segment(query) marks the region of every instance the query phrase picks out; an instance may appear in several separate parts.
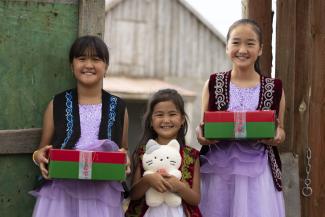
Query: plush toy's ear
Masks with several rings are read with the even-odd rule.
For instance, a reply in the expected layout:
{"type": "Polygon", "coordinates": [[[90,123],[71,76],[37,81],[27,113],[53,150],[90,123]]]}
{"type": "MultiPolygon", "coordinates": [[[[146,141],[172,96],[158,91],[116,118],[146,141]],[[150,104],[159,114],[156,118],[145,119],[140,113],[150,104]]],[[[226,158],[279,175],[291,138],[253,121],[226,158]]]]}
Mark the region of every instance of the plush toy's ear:
{"type": "Polygon", "coordinates": [[[146,152],[147,154],[151,154],[152,152],[158,149],[159,149],[159,145],[152,139],[151,139],[147,142],[146,147],[146,152]]]}
{"type": "Polygon", "coordinates": [[[171,140],[168,144],[168,146],[169,146],[175,149],[175,151],[176,149],[178,153],[180,149],[180,146],[177,140],[175,139],[171,140]]]}

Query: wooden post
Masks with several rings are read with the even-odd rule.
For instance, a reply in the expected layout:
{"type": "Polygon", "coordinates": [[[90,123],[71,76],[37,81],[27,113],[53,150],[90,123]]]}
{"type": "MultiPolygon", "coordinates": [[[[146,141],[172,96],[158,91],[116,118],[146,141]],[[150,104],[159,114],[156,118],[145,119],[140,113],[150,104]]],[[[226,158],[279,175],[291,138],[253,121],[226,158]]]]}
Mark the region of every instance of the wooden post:
{"type": "Polygon", "coordinates": [[[321,172],[325,167],[325,161],[322,160],[325,153],[324,147],[325,139],[325,111],[324,107],[325,101],[325,90],[324,86],[325,78],[324,74],[325,66],[324,62],[325,56],[325,28],[323,24],[324,16],[325,2],[321,0],[308,0],[304,1],[292,0],[277,0],[277,32],[276,69],[279,76],[283,81],[286,93],[286,99],[287,103],[286,112],[286,126],[287,140],[285,146],[285,150],[298,153],[299,157],[300,181],[301,190],[306,186],[304,181],[309,170],[310,186],[313,192],[309,197],[301,196],[302,208],[302,217],[325,217],[324,209],[325,205],[324,197],[325,191],[324,189],[325,177],[321,172]],[[309,146],[311,150],[311,158],[308,163],[306,159],[306,151],[309,146]]]}
{"type": "MultiPolygon", "coordinates": [[[[325,29],[324,22],[325,16],[324,12],[325,8],[325,2],[322,0],[309,0],[309,8],[304,8],[304,10],[309,11],[309,16],[310,21],[308,31],[307,33],[309,37],[307,39],[309,55],[307,56],[308,60],[308,71],[310,86],[310,100],[309,125],[304,129],[308,129],[309,143],[311,150],[311,185],[313,189],[313,194],[308,198],[304,198],[303,203],[303,210],[304,216],[313,217],[325,217],[325,199],[324,201],[325,190],[324,185],[325,181],[325,177],[323,172],[325,168],[325,163],[324,159],[325,151],[325,107],[324,109],[325,101],[325,86],[324,88],[325,77],[324,73],[325,69],[325,62],[324,64],[325,56],[325,29]]],[[[296,23],[298,24],[300,29],[300,23],[296,23]]]]}
{"type": "Polygon", "coordinates": [[[243,15],[248,18],[253,19],[259,24],[262,30],[263,38],[263,53],[260,59],[260,64],[262,73],[269,76],[271,75],[272,61],[272,44],[271,46],[272,40],[272,0],[242,0],[243,8],[247,11],[243,11],[243,15]]]}
{"type": "Polygon", "coordinates": [[[96,35],[102,38],[102,40],[104,36],[105,20],[105,0],[80,0],[79,3],[79,36],[88,35],[96,35]]]}
{"type": "Polygon", "coordinates": [[[280,147],[282,151],[290,151],[295,152],[297,151],[297,147],[294,148],[294,137],[299,135],[295,135],[293,131],[295,124],[294,114],[298,114],[299,112],[295,106],[295,99],[296,75],[295,59],[296,49],[296,0],[277,0],[277,18],[276,55],[276,75],[282,80],[285,93],[286,97],[285,124],[286,138],[285,145],[280,147]]]}

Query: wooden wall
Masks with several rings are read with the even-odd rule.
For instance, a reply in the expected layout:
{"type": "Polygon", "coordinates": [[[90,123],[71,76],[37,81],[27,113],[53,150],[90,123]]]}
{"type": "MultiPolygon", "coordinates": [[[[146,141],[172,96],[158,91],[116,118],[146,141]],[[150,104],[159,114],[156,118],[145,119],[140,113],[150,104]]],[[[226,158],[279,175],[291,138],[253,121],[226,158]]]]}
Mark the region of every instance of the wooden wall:
{"type": "Polygon", "coordinates": [[[156,0],[152,1],[134,0],[119,1],[117,5],[108,10],[106,17],[105,40],[110,47],[111,59],[111,66],[108,73],[115,75],[121,75],[137,77],[153,77],[157,78],[170,77],[190,77],[207,79],[209,74],[213,71],[225,70],[229,68],[229,61],[225,53],[225,41],[200,21],[197,16],[192,13],[185,1],[175,0],[156,0]]]}
{"type": "Polygon", "coordinates": [[[0,1],[0,83],[0,184],[0,216],[20,217],[31,216],[35,199],[27,193],[34,188],[39,170],[33,163],[31,159],[31,153],[38,145],[40,137],[40,129],[42,122],[43,111],[54,93],[69,85],[73,84],[69,66],[68,55],[69,46],[76,37],[78,30],[78,12],[77,1],[71,1],[56,3],[32,1],[10,1],[0,1]]]}
{"type": "Polygon", "coordinates": [[[303,217],[320,217],[325,216],[325,177],[323,172],[325,168],[325,163],[324,159],[325,151],[324,147],[325,143],[325,111],[324,107],[325,101],[325,90],[324,86],[325,78],[324,72],[325,68],[325,26],[323,22],[325,18],[325,2],[321,0],[307,0],[303,1],[293,0],[278,0],[277,6],[280,12],[278,13],[277,44],[276,62],[278,75],[282,78],[287,89],[287,113],[286,126],[288,134],[288,149],[299,154],[300,184],[301,189],[305,188],[304,181],[308,168],[306,158],[306,148],[311,147],[310,174],[311,186],[313,190],[311,196],[307,197],[301,196],[303,217]]]}
{"type": "Polygon", "coordinates": [[[31,154],[38,146],[40,139],[43,111],[54,94],[75,86],[69,64],[68,55],[71,44],[78,35],[91,34],[102,36],[104,25],[104,0],[99,1],[85,0],[80,1],[74,0],[0,0],[0,7],[0,112],[0,216],[21,217],[32,216],[35,199],[27,193],[36,186],[39,170],[32,161],[31,154]],[[99,18],[103,22],[98,22],[99,18]]]}
{"type": "MultiPolygon", "coordinates": [[[[277,17],[276,26],[276,53],[275,57],[276,63],[275,67],[276,77],[279,77],[283,82],[286,95],[286,106],[285,125],[287,136],[285,144],[280,147],[281,153],[286,152],[291,153],[299,158],[299,170],[300,192],[307,187],[311,187],[312,191],[310,196],[304,196],[300,193],[301,209],[301,217],[325,217],[325,176],[323,172],[325,168],[325,162],[324,158],[325,152],[325,89],[324,85],[325,79],[325,26],[323,22],[325,19],[325,2],[321,0],[277,0],[276,9],[277,17]],[[309,179],[310,185],[305,185],[306,178],[310,178],[309,179]],[[307,159],[307,151],[309,147],[311,152],[308,154],[309,162],[307,159]],[[309,173],[309,177],[305,176],[309,173]]],[[[248,3],[247,8],[254,12],[252,18],[258,19],[261,24],[267,23],[269,19],[269,11],[266,11],[271,0],[265,0],[261,1],[253,0],[247,0],[242,2],[248,3]],[[266,16],[258,16],[264,13],[266,16]]]]}
{"type": "MultiPolygon", "coordinates": [[[[301,208],[301,217],[325,217],[325,176],[323,172],[325,168],[325,162],[324,158],[325,152],[325,89],[324,85],[325,79],[325,27],[324,23],[325,17],[325,2],[321,0],[277,0],[276,44],[275,67],[276,77],[279,77],[283,82],[286,95],[286,106],[285,125],[287,136],[285,144],[280,147],[282,153],[287,152],[299,157],[299,170],[300,192],[305,187],[311,187],[312,191],[311,195],[306,197],[300,194],[301,208]],[[311,150],[309,157],[311,157],[309,163],[306,158],[307,147],[311,150]],[[310,178],[310,185],[305,186],[305,178],[310,178]],[[306,177],[308,171],[310,171],[309,177],[306,177]]],[[[252,8],[258,5],[258,14],[266,8],[257,0],[247,0],[250,4],[257,3],[252,8]]],[[[267,21],[269,17],[257,17],[262,23],[267,21]]],[[[264,0],[270,2],[272,0],[264,0]]]]}

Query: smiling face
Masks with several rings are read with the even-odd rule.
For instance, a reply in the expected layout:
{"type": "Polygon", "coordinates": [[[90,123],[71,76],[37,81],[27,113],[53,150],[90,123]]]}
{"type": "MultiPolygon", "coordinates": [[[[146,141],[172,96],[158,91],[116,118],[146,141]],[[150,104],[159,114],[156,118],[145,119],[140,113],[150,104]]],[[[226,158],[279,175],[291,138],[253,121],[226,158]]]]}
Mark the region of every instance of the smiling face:
{"type": "Polygon", "coordinates": [[[234,67],[245,69],[254,69],[254,64],[257,59],[262,53],[262,46],[259,38],[257,34],[253,29],[252,24],[240,24],[232,29],[229,35],[229,38],[227,42],[226,52],[230,59],[232,60],[234,67]]]}
{"type": "Polygon", "coordinates": [[[171,101],[163,101],[158,103],[154,106],[152,115],[151,119],[151,123],[152,127],[157,134],[158,135],[156,140],[160,144],[166,144],[172,139],[176,139],[179,131],[181,127],[184,122],[184,118],[176,107],[174,103],[171,101]]]}
{"type": "Polygon", "coordinates": [[[101,85],[104,76],[107,68],[107,65],[104,61],[97,57],[85,56],[79,56],[81,57],[74,58],[72,63],[72,67],[74,75],[79,84],[85,86],[101,85]]]}
{"type": "Polygon", "coordinates": [[[108,67],[109,61],[109,56],[108,49],[105,43],[99,37],[93,36],[84,36],[77,39],[73,44],[70,49],[69,58],[72,70],[77,81],[78,85],[87,86],[102,85],[102,81],[105,73],[108,67]]]}

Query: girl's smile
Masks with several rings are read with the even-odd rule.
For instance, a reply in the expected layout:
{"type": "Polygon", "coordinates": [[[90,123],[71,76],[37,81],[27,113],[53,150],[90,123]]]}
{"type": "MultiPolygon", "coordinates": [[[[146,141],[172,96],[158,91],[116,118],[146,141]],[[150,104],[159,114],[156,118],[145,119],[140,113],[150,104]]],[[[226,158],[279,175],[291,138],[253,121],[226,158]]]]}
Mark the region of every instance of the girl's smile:
{"type": "Polygon", "coordinates": [[[184,119],[180,113],[177,109],[175,105],[172,101],[165,101],[158,103],[155,105],[153,110],[151,123],[154,130],[157,134],[157,142],[161,144],[166,144],[172,139],[176,139],[178,134],[179,130],[184,122],[184,119]]]}
{"type": "Polygon", "coordinates": [[[257,34],[253,31],[251,25],[239,25],[233,29],[230,35],[227,45],[226,51],[230,59],[232,60],[235,67],[253,68],[256,60],[262,53],[262,48],[259,41],[257,34]]]}
{"type": "Polygon", "coordinates": [[[107,68],[107,64],[101,59],[95,56],[79,56],[81,57],[74,58],[72,64],[73,73],[77,80],[80,84],[89,86],[90,85],[100,84],[102,79],[103,78],[107,68]]]}

